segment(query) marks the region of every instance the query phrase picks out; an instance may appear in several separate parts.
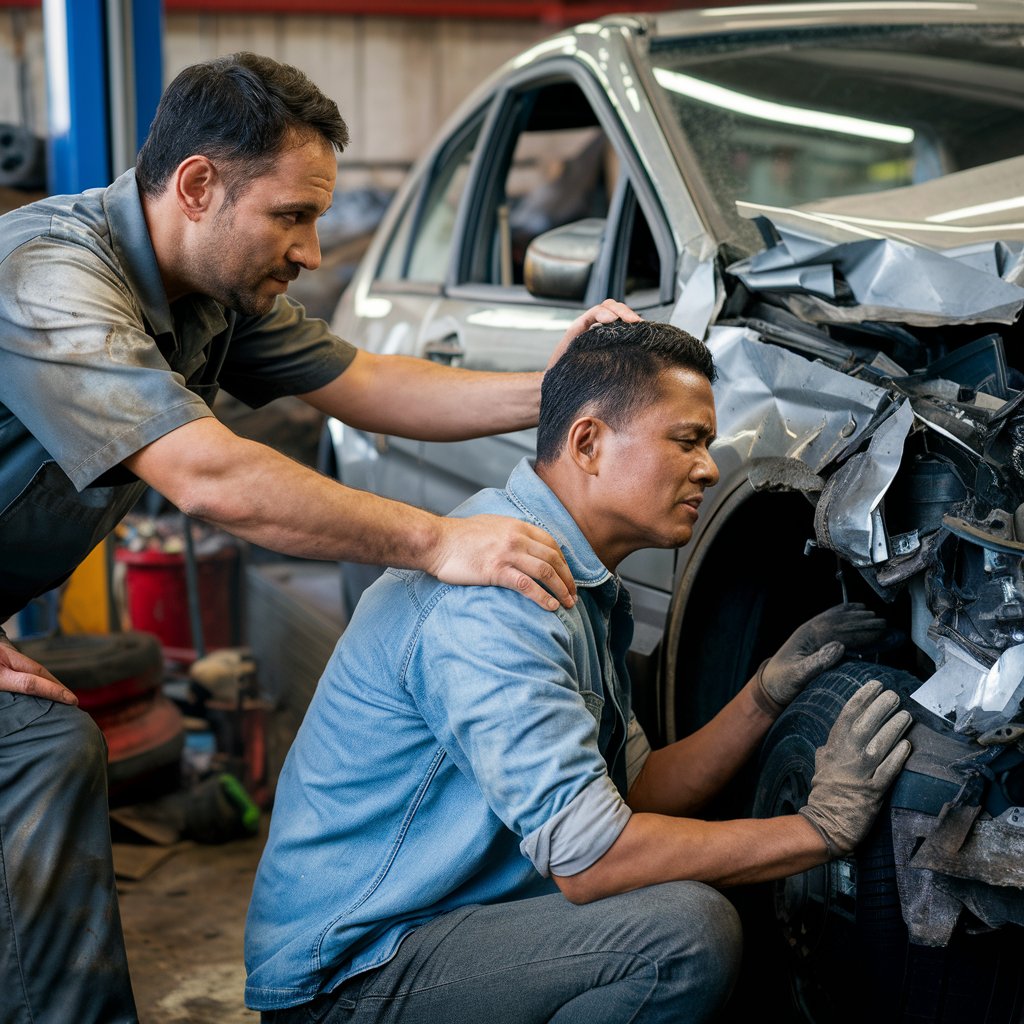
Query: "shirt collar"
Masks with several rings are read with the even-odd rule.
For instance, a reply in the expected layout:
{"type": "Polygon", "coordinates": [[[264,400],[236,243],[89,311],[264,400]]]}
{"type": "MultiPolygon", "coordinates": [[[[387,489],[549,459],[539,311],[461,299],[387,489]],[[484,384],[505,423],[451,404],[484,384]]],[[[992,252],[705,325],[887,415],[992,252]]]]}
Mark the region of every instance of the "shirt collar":
{"type": "MultiPolygon", "coordinates": [[[[120,175],[105,191],[104,204],[111,234],[111,244],[121,266],[130,289],[139,301],[145,318],[155,336],[175,333],[174,318],[170,309],[146,222],[133,168],[120,175]]],[[[196,324],[198,339],[195,344],[199,349],[213,336],[224,330],[227,324],[223,306],[207,296],[193,295],[184,297],[190,314],[189,324],[196,324]]]]}
{"type": "Polygon", "coordinates": [[[531,460],[524,457],[513,471],[506,486],[508,496],[531,520],[550,533],[562,549],[574,581],[580,586],[618,592],[618,579],[601,561],[568,511],[554,493],[536,473],[531,460]],[[607,589],[603,584],[611,584],[607,589]]]}
{"type": "Polygon", "coordinates": [[[104,206],[111,233],[111,244],[131,290],[141,304],[143,314],[155,335],[173,333],[173,321],[143,212],[133,168],[120,175],[105,191],[104,206]]]}

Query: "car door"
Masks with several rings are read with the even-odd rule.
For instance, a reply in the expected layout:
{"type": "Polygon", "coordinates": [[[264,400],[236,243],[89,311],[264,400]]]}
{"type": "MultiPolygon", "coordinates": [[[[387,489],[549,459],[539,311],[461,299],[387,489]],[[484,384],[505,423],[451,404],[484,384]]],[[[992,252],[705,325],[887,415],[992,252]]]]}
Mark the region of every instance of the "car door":
{"type": "MultiPolygon", "coordinates": [[[[478,110],[444,141],[422,171],[408,181],[342,301],[331,325],[337,333],[376,353],[432,358],[434,347],[423,342],[424,325],[433,322],[447,272],[456,215],[483,124],[484,110],[478,110]]],[[[365,433],[333,420],[329,423],[338,476],[345,484],[424,507],[425,503],[421,442],[395,436],[365,433]]]]}
{"type": "MultiPolygon", "coordinates": [[[[624,298],[647,316],[667,315],[672,297],[673,251],[666,231],[656,245],[645,208],[638,201],[625,134],[605,94],[572,62],[554,62],[514,81],[494,102],[463,199],[445,289],[421,327],[420,352],[425,357],[476,370],[542,371],[567,327],[588,306],[610,296],[624,298]],[[526,279],[529,245],[548,231],[581,222],[593,224],[601,239],[585,288],[572,298],[547,296],[526,279]]],[[[423,500],[428,508],[446,512],[482,486],[502,486],[518,459],[535,451],[533,428],[459,443],[425,443],[422,448],[423,500]]],[[[645,196],[646,209],[655,205],[645,196]]]]}

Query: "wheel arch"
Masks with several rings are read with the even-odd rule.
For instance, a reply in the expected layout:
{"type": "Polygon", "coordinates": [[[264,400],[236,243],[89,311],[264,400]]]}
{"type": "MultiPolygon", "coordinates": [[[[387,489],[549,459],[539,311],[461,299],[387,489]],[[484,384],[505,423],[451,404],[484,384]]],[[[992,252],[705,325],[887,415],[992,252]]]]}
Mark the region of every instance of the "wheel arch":
{"type": "MultiPolygon", "coordinates": [[[[774,650],[806,616],[805,609],[826,607],[832,555],[803,558],[806,541],[813,538],[813,507],[801,493],[754,492],[744,476],[718,505],[687,559],[678,569],[665,635],[660,710],[669,743],[703,724],[743,685],[753,668],[774,650]],[[716,651],[730,650],[735,658],[728,674],[716,660],[716,651]],[[740,633],[735,618],[740,612],[739,602],[748,608],[740,633]],[[773,609],[766,609],[768,595],[775,598],[773,609]]],[[[839,584],[835,582],[835,603],[843,598],[839,584]]]]}

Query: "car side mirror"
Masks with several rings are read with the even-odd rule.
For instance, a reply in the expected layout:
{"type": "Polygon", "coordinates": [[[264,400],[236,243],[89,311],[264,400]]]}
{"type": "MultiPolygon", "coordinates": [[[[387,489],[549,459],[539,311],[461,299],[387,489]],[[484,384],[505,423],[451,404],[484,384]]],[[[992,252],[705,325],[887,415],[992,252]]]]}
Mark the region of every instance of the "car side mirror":
{"type": "Polygon", "coordinates": [[[580,302],[584,302],[592,269],[599,256],[606,223],[604,219],[588,218],[555,228],[536,236],[527,246],[524,263],[524,281],[527,291],[533,296],[580,302]]]}

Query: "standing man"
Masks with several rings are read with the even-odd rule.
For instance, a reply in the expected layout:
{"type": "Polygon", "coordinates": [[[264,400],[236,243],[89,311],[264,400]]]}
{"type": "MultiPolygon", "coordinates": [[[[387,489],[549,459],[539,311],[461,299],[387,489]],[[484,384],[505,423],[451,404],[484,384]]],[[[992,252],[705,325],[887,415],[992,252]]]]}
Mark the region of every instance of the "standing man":
{"type": "MultiPolygon", "coordinates": [[[[281,395],[298,395],[317,408],[362,429],[431,440],[452,440],[523,428],[536,423],[541,374],[479,374],[357,351],[284,296],[290,280],[321,262],[315,222],[332,202],[337,158],[349,137],[336,105],[295,69],[248,53],[188,67],[167,88],[136,166],[105,189],[44,200],[6,215],[0,223],[0,623],[65,578],[133,505],[148,484],[187,513],[268,548],[296,556],[400,565],[452,582],[512,587],[548,610],[573,603],[573,580],[553,539],[536,526],[491,515],[454,521],[343,487],[259,444],[238,437],[214,418],[209,408],[219,386],[255,407],[281,395]]],[[[0,636],[0,1016],[6,1022],[117,1024],[135,1019],[114,889],[106,808],[105,753],[101,735],[47,669],[21,655],[0,636]]],[[[577,320],[568,337],[599,320],[636,316],[618,304],[604,304],[577,320]]]]}
{"type": "Polygon", "coordinates": [[[503,489],[482,490],[452,515],[510,514],[541,525],[560,541],[579,589],[577,605],[549,615],[507,589],[453,587],[422,572],[388,570],[367,592],[325,670],[280,777],[269,837],[255,881],[246,932],[247,1004],[263,1011],[264,1024],[399,1024],[405,1022],[532,1024],[657,1024],[711,1020],[727,998],[739,964],[740,933],[735,911],[717,888],[792,875],[849,852],[868,831],[887,788],[909,754],[907,711],[897,712],[898,696],[871,682],[851,698],[817,757],[811,794],[801,812],[764,820],[703,821],[699,812],[751,755],[781,710],[847,649],[877,640],[885,623],[859,604],[832,608],[805,623],[706,726],[677,743],[652,752],[633,713],[625,661],[632,634],[630,603],[615,570],[632,551],[686,545],[699,517],[703,491],[719,479],[709,448],[716,433],[712,359],[703,343],[666,324],[621,323],[594,327],[578,337],[545,377],[535,465],[523,459],[503,489]]]}

